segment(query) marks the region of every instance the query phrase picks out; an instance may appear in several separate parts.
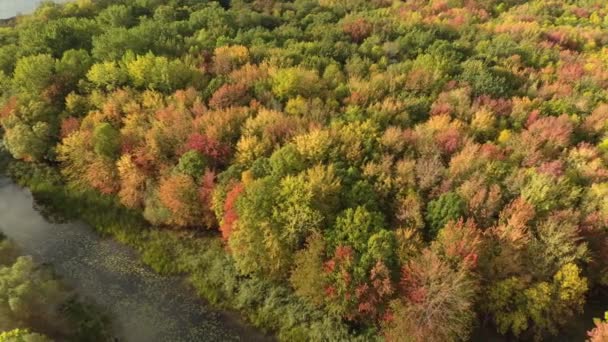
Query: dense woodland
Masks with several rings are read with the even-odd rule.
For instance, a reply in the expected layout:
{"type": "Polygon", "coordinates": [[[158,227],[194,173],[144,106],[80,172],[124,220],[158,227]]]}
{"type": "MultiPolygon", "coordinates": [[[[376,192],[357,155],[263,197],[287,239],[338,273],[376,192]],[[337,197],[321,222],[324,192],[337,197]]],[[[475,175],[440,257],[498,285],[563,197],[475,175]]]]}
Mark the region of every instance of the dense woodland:
{"type": "MultiPolygon", "coordinates": [[[[542,339],[559,333],[582,311],[587,299],[605,291],[608,280],[608,6],[604,0],[409,0],[244,0],[222,1],[168,0],[80,0],[66,5],[46,4],[0,29],[0,118],[6,148],[16,159],[57,169],[71,189],[97,193],[144,217],[164,239],[156,247],[189,235],[188,256],[210,253],[204,246],[221,250],[220,260],[201,273],[221,274],[200,293],[219,302],[228,301],[241,310],[256,306],[255,324],[267,327],[283,340],[324,340],[377,337],[393,341],[448,341],[468,339],[482,323],[511,338],[542,339]],[[197,236],[216,233],[222,244],[196,244],[197,236]],[[250,294],[263,289],[272,303],[250,294]],[[314,323],[322,317],[334,317],[333,323],[314,323]]],[[[608,339],[608,324],[599,321],[588,337],[595,342],[608,339]]],[[[195,273],[200,264],[185,265],[177,271],[195,273]]]]}

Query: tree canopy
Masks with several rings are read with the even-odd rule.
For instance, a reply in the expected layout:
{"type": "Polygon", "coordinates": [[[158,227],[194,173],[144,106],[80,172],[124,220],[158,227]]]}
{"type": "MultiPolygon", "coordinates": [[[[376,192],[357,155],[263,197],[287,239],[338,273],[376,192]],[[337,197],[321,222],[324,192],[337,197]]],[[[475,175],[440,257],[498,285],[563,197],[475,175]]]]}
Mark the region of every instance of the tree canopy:
{"type": "MultiPolygon", "coordinates": [[[[608,17],[608,5],[602,0],[552,1],[548,0],[392,1],[299,0],[213,1],[169,0],[140,1],[80,1],[67,5],[47,5],[0,28],[0,122],[5,146],[15,159],[56,166],[73,188],[97,191],[138,213],[160,229],[217,232],[232,269],[240,279],[263,279],[266,284],[280,284],[305,305],[341,319],[357,337],[420,341],[463,340],[469,338],[480,316],[498,332],[512,337],[541,339],[560,333],[580,313],[589,295],[608,285],[608,17]]],[[[33,273],[31,283],[55,298],[61,293],[24,257],[1,271],[15,279],[33,273]]],[[[10,309],[0,322],[35,319],[10,309]]],[[[40,304],[13,293],[26,308],[40,304]]],[[[592,336],[603,336],[604,324],[599,323],[592,336]]],[[[302,334],[304,340],[324,338],[302,334]]]]}

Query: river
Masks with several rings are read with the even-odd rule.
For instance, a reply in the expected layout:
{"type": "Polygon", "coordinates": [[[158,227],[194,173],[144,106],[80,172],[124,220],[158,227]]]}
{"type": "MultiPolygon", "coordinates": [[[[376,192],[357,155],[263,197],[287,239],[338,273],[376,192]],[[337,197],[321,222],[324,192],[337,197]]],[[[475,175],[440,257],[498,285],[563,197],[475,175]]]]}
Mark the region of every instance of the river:
{"type": "Polygon", "coordinates": [[[181,278],[159,276],[143,264],[133,250],[110,239],[101,238],[91,227],[79,222],[51,223],[36,209],[35,202],[30,192],[14,184],[10,179],[2,177],[0,181],[0,230],[17,244],[25,253],[33,256],[37,261],[51,264],[58,275],[87,301],[97,304],[112,318],[114,334],[120,341],[139,342],[156,342],[235,341],[239,340],[254,341],[265,341],[271,339],[241,322],[235,315],[210,309],[186,286],[181,278]]]}

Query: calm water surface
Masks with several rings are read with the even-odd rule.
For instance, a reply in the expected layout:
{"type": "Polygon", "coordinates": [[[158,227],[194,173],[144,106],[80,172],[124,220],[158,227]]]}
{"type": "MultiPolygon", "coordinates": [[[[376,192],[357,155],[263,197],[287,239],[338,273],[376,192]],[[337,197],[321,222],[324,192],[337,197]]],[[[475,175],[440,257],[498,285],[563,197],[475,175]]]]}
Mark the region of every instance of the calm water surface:
{"type": "Polygon", "coordinates": [[[131,249],[109,239],[100,238],[89,226],[81,223],[50,223],[35,207],[35,202],[30,192],[16,185],[8,178],[0,178],[0,231],[16,242],[26,254],[30,254],[39,262],[51,264],[58,275],[88,301],[98,304],[115,322],[114,332],[120,341],[141,342],[252,341],[265,341],[269,338],[242,323],[232,315],[210,309],[186,287],[181,278],[159,276],[143,264],[131,249]]]}

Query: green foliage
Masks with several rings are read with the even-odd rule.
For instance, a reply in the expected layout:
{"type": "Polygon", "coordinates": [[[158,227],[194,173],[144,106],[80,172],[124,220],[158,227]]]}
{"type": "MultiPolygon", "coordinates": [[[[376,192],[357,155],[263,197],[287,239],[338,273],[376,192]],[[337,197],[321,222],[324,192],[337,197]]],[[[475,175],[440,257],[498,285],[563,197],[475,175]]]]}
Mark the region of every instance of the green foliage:
{"type": "Polygon", "coordinates": [[[318,233],[314,233],[308,239],[306,248],[298,252],[295,257],[294,264],[295,266],[290,278],[290,282],[298,296],[306,299],[316,305],[320,305],[324,300],[325,279],[323,273],[323,267],[325,248],[325,243],[322,236],[318,233]]]}
{"type": "Polygon", "coordinates": [[[580,189],[574,185],[569,179],[565,178],[554,179],[548,175],[531,172],[527,177],[527,181],[521,191],[522,197],[535,206],[537,210],[545,212],[558,208],[567,208],[577,201],[580,195],[580,189]]]}
{"type": "Polygon", "coordinates": [[[63,55],[60,60],[57,60],[55,69],[57,74],[62,78],[62,82],[69,83],[65,85],[75,87],[81,79],[85,77],[90,68],[93,63],[89,53],[85,50],[68,50],[63,55]]]}
{"type": "Polygon", "coordinates": [[[232,234],[229,243],[230,248],[234,251],[233,256],[238,270],[243,274],[264,273],[270,276],[277,276],[283,273],[289,262],[282,254],[286,251],[277,223],[272,218],[272,212],[275,201],[277,188],[276,179],[268,176],[251,183],[237,202],[238,221],[237,227],[232,234]]]}
{"type": "Polygon", "coordinates": [[[53,331],[60,328],[62,324],[62,319],[59,313],[59,307],[67,299],[68,293],[52,276],[50,272],[37,266],[30,257],[19,257],[13,265],[0,267],[0,330],[5,331],[20,328],[31,327],[36,329],[53,331]]]}
{"type": "Polygon", "coordinates": [[[43,335],[29,332],[28,328],[54,336],[61,335],[71,340],[84,341],[102,341],[108,339],[110,333],[108,329],[110,322],[97,308],[81,302],[62,284],[55,277],[50,269],[34,263],[30,256],[21,256],[17,247],[11,240],[1,238],[0,243],[0,287],[4,297],[0,297],[0,330],[6,331],[0,334],[0,341],[52,341],[43,335]]]}
{"type": "Polygon", "coordinates": [[[297,68],[290,68],[288,69],[282,69],[276,72],[276,73],[273,77],[273,84],[272,89],[277,98],[285,100],[300,95],[304,97],[312,97],[319,91],[319,76],[313,71],[297,68]]]}
{"type": "Polygon", "coordinates": [[[32,333],[26,329],[15,329],[10,331],[0,332],[0,341],[7,342],[48,342],[53,341],[48,338],[40,334],[32,333]]]}
{"type": "Polygon", "coordinates": [[[12,73],[14,68],[17,61],[18,46],[14,44],[4,44],[0,49],[0,71],[8,75],[12,73]]]}
{"type": "Polygon", "coordinates": [[[108,123],[101,123],[95,127],[93,137],[94,151],[101,156],[112,159],[115,159],[119,151],[120,145],[120,133],[108,123]]]}
{"type": "Polygon", "coordinates": [[[18,248],[9,240],[1,236],[0,243],[0,267],[5,266],[12,266],[20,254],[18,248]]]}
{"type": "Polygon", "coordinates": [[[17,159],[40,160],[42,159],[48,147],[49,142],[48,138],[49,132],[47,123],[39,122],[32,127],[22,123],[18,123],[13,127],[7,130],[4,136],[4,144],[13,157],[17,159]]]}
{"type": "Polygon", "coordinates": [[[497,97],[505,97],[511,95],[514,91],[515,85],[517,84],[514,76],[505,71],[496,68],[492,69],[488,68],[480,61],[468,61],[463,64],[463,68],[461,76],[462,80],[468,83],[472,86],[473,92],[477,95],[486,94],[497,97]]]}
{"type": "Polygon", "coordinates": [[[176,169],[185,174],[189,175],[193,177],[197,177],[201,175],[205,169],[208,164],[204,156],[197,151],[192,150],[183,154],[180,158],[176,169]]]}
{"type": "Polygon", "coordinates": [[[96,19],[99,23],[101,25],[105,27],[128,27],[135,23],[135,18],[132,12],[132,8],[122,5],[116,4],[118,5],[111,5],[102,10],[97,16],[96,19]]]}
{"type": "Polygon", "coordinates": [[[580,276],[580,269],[574,264],[569,263],[564,265],[553,277],[552,282],[540,282],[529,284],[522,278],[512,277],[504,280],[496,284],[490,289],[488,307],[493,314],[499,331],[504,334],[509,331],[518,336],[530,328],[538,339],[548,334],[556,334],[560,326],[567,324],[572,316],[581,311],[585,295],[588,289],[588,283],[586,279],[580,276]]]}
{"type": "Polygon", "coordinates": [[[350,208],[343,212],[336,220],[334,235],[331,240],[335,246],[342,244],[350,245],[356,250],[362,252],[366,250],[368,241],[376,233],[381,231],[384,227],[384,218],[379,212],[371,212],[363,207],[358,207],[354,209],[350,208]]]}
{"type": "Polygon", "coordinates": [[[88,80],[98,87],[107,90],[112,90],[127,83],[128,75],[116,62],[108,61],[107,62],[97,63],[92,66],[88,72],[87,75],[88,80]]]}
{"type": "Polygon", "coordinates": [[[430,237],[435,237],[440,230],[451,220],[455,220],[461,217],[464,212],[464,203],[458,194],[451,192],[442,194],[442,195],[436,199],[429,202],[427,207],[426,216],[426,220],[429,225],[429,229],[428,233],[430,237]]]}
{"type": "Polygon", "coordinates": [[[55,61],[49,54],[40,54],[42,55],[37,55],[20,58],[15,67],[13,78],[14,88],[21,93],[32,95],[40,93],[51,84],[53,76],[55,72],[55,61]]]}
{"type": "Polygon", "coordinates": [[[165,57],[160,57],[154,56],[151,52],[143,56],[138,56],[131,60],[127,56],[126,69],[133,85],[137,87],[168,92],[183,88],[191,82],[193,77],[193,71],[180,60],[170,60],[165,57]]]}
{"type": "Polygon", "coordinates": [[[281,177],[301,171],[304,167],[302,157],[296,148],[293,144],[288,144],[275,152],[270,156],[269,161],[269,165],[272,170],[272,174],[281,177]]]}

